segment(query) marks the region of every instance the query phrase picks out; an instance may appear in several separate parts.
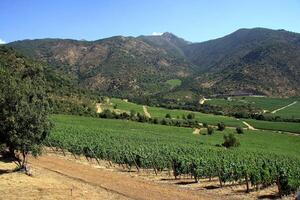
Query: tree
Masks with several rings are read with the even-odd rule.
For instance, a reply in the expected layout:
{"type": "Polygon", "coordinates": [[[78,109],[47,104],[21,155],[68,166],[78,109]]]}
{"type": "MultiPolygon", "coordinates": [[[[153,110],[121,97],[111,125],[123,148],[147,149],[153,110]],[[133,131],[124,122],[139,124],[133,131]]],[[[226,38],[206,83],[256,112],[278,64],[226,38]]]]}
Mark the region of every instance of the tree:
{"type": "Polygon", "coordinates": [[[207,129],[207,133],[210,135],[212,135],[214,131],[214,129],[210,126],[208,126],[207,129]]]}
{"type": "Polygon", "coordinates": [[[244,133],[243,128],[239,127],[236,127],[236,132],[239,134],[243,134],[244,133]]]}
{"type": "Polygon", "coordinates": [[[220,131],[226,130],[225,129],[225,124],[222,122],[217,124],[219,132],[220,131]]]}
{"type": "Polygon", "coordinates": [[[234,147],[238,147],[240,144],[236,137],[235,138],[234,134],[230,133],[229,135],[224,135],[224,143],[221,145],[227,148],[234,147]]]}
{"type": "Polygon", "coordinates": [[[168,112],[165,116],[165,118],[171,119],[171,116],[168,112]]]}
{"type": "Polygon", "coordinates": [[[194,113],[190,113],[187,115],[187,119],[194,119],[195,118],[195,114],[194,113]]]}
{"type": "Polygon", "coordinates": [[[130,110],[130,116],[131,118],[135,116],[136,115],[136,111],[134,110],[130,110]]]}
{"type": "Polygon", "coordinates": [[[51,125],[47,117],[49,110],[47,98],[45,91],[45,87],[42,69],[41,67],[22,62],[20,64],[17,58],[14,64],[10,66],[5,62],[0,62],[0,144],[4,144],[8,149],[10,155],[18,166],[18,168],[27,171],[27,158],[30,153],[34,156],[41,154],[41,147],[43,142],[49,133],[51,125]]]}

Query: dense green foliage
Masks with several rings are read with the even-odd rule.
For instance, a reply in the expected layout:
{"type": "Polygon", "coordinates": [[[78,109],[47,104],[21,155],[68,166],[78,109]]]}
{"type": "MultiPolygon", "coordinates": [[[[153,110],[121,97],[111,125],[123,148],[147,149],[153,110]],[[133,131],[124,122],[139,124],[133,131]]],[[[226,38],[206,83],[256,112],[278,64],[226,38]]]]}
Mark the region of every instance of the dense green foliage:
{"type": "Polygon", "coordinates": [[[41,152],[41,146],[43,141],[48,135],[51,125],[47,117],[49,110],[48,101],[45,91],[45,81],[42,67],[31,62],[16,54],[10,49],[4,47],[0,47],[0,145],[4,144],[9,150],[11,155],[17,162],[20,168],[26,168],[27,156],[30,152],[35,156],[41,152]]]}
{"type": "MultiPolygon", "coordinates": [[[[296,190],[299,185],[300,172],[299,169],[300,164],[299,151],[300,138],[293,136],[277,134],[267,132],[247,131],[242,135],[237,134],[234,136],[240,140],[240,147],[227,150],[214,145],[221,144],[224,136],[223,132],[218,132],[212,135],[193,135],[191,129],[137,123],[128,121],[112,120],[104,120],[91,118],[71,116],[56,115],[51,118],[56,125],[46,144],[65,149],[77,155],[82,154],[89,157],[94,157],[107,160],[130,167],[145,168],[150,168],[158,171],[165,170],[172,170],[176,177],[185,174],[192,174],[197,181],[203,178],[218,177],[221,185],[231,182],[250,184],[255,187],[276,183],[281,190],[281,194],[287,194],[296,190]]],[[[234,130],[226,130],[224,132],[233,134],[234,130]]]]}

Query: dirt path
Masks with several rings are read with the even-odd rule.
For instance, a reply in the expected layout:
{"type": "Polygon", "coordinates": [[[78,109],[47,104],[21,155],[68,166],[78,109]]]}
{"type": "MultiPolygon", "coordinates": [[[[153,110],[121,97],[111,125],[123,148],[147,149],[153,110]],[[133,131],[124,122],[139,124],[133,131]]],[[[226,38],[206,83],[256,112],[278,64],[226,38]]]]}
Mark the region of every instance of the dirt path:
{"type": "Polygon", "coordinates": [[[246,122],[244,121],[242,121],[244,125],[245,124],[249,130],[258,130],[246,122]]]}
{"type": "Polygon", "coordinates": [[[291,106],[297,103],[297,101],[294,101],[294,102],[286,106],[280,108],[272,111],[271,113],[273,114],[279,111],[291,106]]]}
{"type": "Polygon", "coordinates": [[[199,100],[199,102],[202,106],[205,102],[205,101],[212,100],[210,99],[203,98],[199,100]]]}
{"type": "Polygon", "coordinates": [[[197,128],[195,128],[193,132],[193,134],[200,134],[201,129],[197,128]]]}
{"type": "Polygon", "coordinates": [[[16,172],[9,172],[17,166],[15,164],[7,161],[0,160],[0,199],[10,200],[14,199],[23,200],[38,200],[36,199],[51,200],[53,199],[58,200],[77,200],[81,199],[92,200],[96,199],[115,200],[132,200],[124,196],[107,190],[84,182],[82,181],[73,179],[47,169],[33,165],[30,166],[30,170],[33,172],[33,176],[28,176],[22,173],[16,172]]]}
{"type": "Polygon", "coordinates": [[[96,111],[97,113],[101,113],[103,111],[101,107],[101,103],[96,103],[96,111]]]}
{"type": "Polygon", "coordinates": [[[146,106],[143,106],[143,110],[146,117],[151,118],[151,116],[149,112],[148,111],[146,106]]]}
{"type": "Polygon", "coordinates": [[[43,156],[36,159],[33,158],[29,160],[31,164],[60,174],[73,179],[78,180],[91,185],[97,186],[108,191],[122,196],[126,198],[133,199],[147,199],[156,200],[178,199],[182,200],[207,199],[219,199],[215,197],[204,193],[200,195],[197,191],[190,190],[178,188],[176,186],[170,185],[161,184],[144,180],[137,177],[132,177],[128,175],[110,171],[103,169],[97,169],[92,167],[54,156],[48,155],[43,156]]]}

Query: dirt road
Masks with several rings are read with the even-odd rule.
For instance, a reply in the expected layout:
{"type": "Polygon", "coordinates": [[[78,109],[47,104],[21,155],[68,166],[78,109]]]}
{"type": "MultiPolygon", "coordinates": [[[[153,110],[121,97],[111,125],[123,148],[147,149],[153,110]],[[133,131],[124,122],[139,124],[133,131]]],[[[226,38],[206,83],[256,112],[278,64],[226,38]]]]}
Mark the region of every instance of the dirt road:
{"type": "Polygon", "coordinates": [[[97,169],[87,165],[85,165],[51,155],[45,155],[37,159],[33,158],[29,160],[31,164],[41,168],[47,169],[73,179],[82,181],[83,182],[106,190],[115,194],[123,196],[124,198],[133,199],[165,200],[170,199],[174,200],[178,199],[182,200],[211,199],[220,199],[206,193],[200,194],[197,191],[182,189],[172,185],[166,185],[144,180],[140,178],[136,177],[132,177],[129,175],[110,171],[103,169],[97,169]]]}
{"type": "Polygon", "coordinates": [[[151,116],[149,112],[148,111],[146,106],[143,106],[143,110],[146,117],[151,118],[151,116]]]}
{"type": "Polygon", "coordinates": [[[273,114],[279,111],[291,106],[297,103],[297,101],[294,101],[294,102],[288,105],[275,110],[271,112],[273,114]]]}
{"type": "Polygon", "coordinates": [[[101,113],[103,111],[101,107],[101,103],[96,103],[96,113],[101,113]]]}
{"type": "Polygon", "coordinates": [[[244,121],[242,121],[244,125],[245,124],[249,130],[258,130],[256,129],[252,126],[246,122],[244,121]]]}

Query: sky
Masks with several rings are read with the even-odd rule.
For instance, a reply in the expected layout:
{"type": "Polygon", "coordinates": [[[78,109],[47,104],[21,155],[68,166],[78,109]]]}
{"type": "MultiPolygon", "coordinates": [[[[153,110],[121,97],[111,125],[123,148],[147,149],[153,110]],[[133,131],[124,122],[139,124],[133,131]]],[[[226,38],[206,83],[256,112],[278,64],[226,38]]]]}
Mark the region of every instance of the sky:
{"type": "Polygon", "coordinates": [[[94,40],[119,35],[128,36],[151,35],[158,35],[164,32],[170,32],[189,41],[198,42],[209,40],[224,36],[241,28],[245,28],[262,27],[274,29],[283,29],[300,33],[300,0],[0,0],[0,43],[7,43],[15,40],[45,38],[64,38],[94,40]]]}

